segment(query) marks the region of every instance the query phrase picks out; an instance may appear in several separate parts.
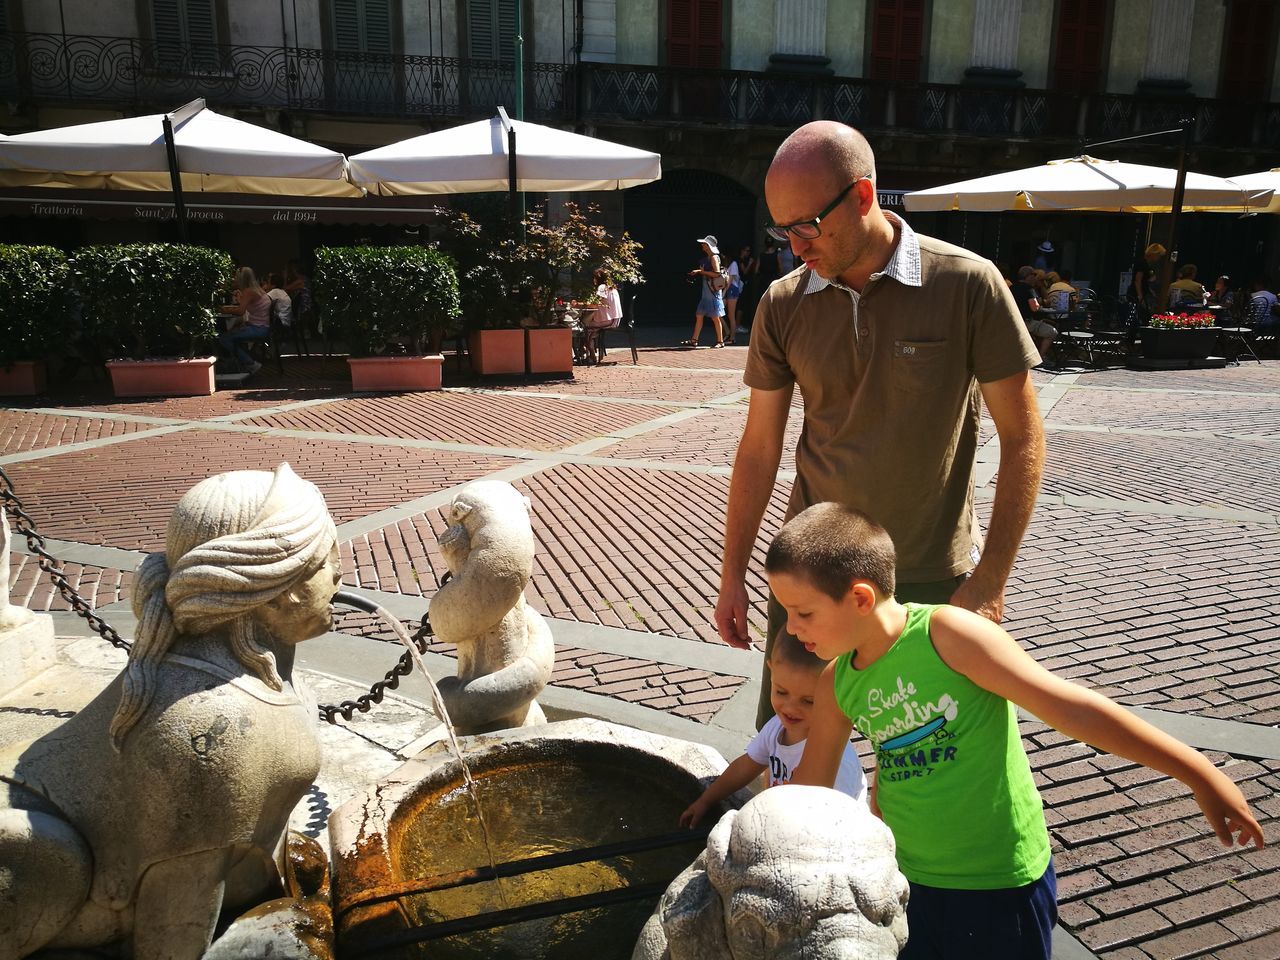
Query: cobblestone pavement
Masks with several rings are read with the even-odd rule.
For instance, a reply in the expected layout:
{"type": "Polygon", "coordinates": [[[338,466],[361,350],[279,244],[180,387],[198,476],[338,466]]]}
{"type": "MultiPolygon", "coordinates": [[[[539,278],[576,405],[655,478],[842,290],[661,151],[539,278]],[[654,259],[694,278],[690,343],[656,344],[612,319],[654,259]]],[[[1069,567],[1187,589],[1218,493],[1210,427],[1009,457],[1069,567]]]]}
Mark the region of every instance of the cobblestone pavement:
{"type": "MultiPolygon", "coordinates": [[[[728,476],[746,414],[742,348],[679,350],[649,347],[639,361],[579,369],[571,380],[489,382],[460,375],[447,363],[443,393],[352,396],[341,359],[289,358],[284,377],[264,369],[252,386],[203,398],[118,402],[88,382],[28,405],[0,408],[0,462],[81,592],[107,614],[125,615],[133,568],[145,551],[162,549],[165,521],[177,496],[203,476],[226,470],[272,467],[284,459],[320,486],[339,525],[345,585],[372,593],[411,624],[421,614],[445,570],[434,539],[443,528],[439,509],[458,485],[483,476],[507,479],[532,498],[539,552],[528,600],[553,621],[558,657],[547,704],[704,738],[731,754],[741,748],[753,715],[759,658],[719,645],[712,624],[728,476]]],[[[1044,665],[1107,694],[1209,753],[1244,789],[1271,839],[1280,844],[1280,623],[1274,598],[1280,555],[1280,436],[1275,429],[1280,362],[1203,371],[1093,371],[1059,375],[1035,372],[1048,434],[1048,461],[1041,500],[1009,587],[1006,627],[1044,665]]],[[[1193,801],[1175,781],[1069,740],[1028,716],[1023,729],[1054,841],[1064,937],[1058,955],[1129,960],[1191,957],[1280,958],[1280,846],[1233,853],[1210,837],[1193,801]]],[[[749,584],[753,633],[764,638],[763,547],[782,521],[791,477],[785,470],[767,511],[749,584]]],[[[20,544],[10,573],[15,597],[36,609],[66,609],[20,544]]],[[[994,487],[999,441],[985,423],[976,497],[985,522],[994,487]]],[[[391,641],[390,633],[370,616],[347,612],[337,626],[343,633],[391,641]]],[[[787,467],[799,433],[799,400],[787,436],[787,467]]],[[[351,677],[386,668],[352,663],[351,677]]]]}

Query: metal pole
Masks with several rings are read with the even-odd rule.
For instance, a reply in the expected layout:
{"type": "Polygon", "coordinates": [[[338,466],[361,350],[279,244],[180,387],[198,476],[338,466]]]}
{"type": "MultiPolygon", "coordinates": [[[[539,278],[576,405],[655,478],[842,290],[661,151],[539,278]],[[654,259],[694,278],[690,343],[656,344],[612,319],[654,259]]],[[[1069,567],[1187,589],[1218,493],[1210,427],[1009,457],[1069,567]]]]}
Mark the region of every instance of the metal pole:
{"type": "Polygon", "coordinates": [[[168,164],[174,198],[174,212],[178,230],[179,242],[187,243],[187,219],[174,136],[174,128],[175,120],[179,127],[205,108],[205,100],[197,99],[171,113],[163,115],[162,122],[168,164]]]}
{"type": "Polygon", "coordinates": [[[524,108],[523,59],[523,38],[522,34],[523,14],[523,0],[515,0],[515,32],[513,45],[514,51],[514,106],[516,119],[523,121],[525,117],[524,108]]]}
{"type": "Polygon", "coordinates": [[[1160,281],[1160,303],[1162,307],[1168,304],[1169,289],[1173,279],[1173,270],[1178,264],[1178,229],[1185,192],[1187,153],[1191,140],[1194,118],[1184,118],[1181,122],[1182,134],[1178,158],[1178,170],[1167,236],[1168,256],[1162,267],[1160,281]]]}

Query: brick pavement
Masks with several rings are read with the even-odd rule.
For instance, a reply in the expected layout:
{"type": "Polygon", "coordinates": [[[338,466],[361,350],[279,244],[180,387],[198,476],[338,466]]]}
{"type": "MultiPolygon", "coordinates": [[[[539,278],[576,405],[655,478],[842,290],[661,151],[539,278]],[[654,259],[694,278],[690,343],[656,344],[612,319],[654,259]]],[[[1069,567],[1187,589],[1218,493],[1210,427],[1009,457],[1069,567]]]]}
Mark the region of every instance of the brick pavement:
{"type": "MultiPolygon", "coordinates": [[[[721,651],[711,625],[728,469],[745,414],[739,373],[746,351],[646,349],[635,368],[628,362],[578,370],[574,379],[487,384],[446,368],[446,393],[397,397],[351,397],[338,359],[292,361],[284,379],[264,371],[256,386],[207,398],[129,403],[82,394],[0,410],[1,453],[34,457],[6,467],[45,533],[77,543],[155,550],[173,500],[196,479],[223,469],[270,466],[285,458],[322,487],[338,522],[353,524],[342,545],[345,584],[412,598],[432,596],[443,568],[435,545],[440,513],[417,502],[467,480],[519,465],[515,483],[533,499],[539,554],[528,601],[557,620],[612,631],[610,642],[561,642],[553,685],[684,717],[706,727],[724,722],[750,668],[725,669],[705,660],[721,651]],[[131,416],[166,418],[181,431],[152,437],[131,416]],[[447,447],[450,442],[523,448],[506,457],[447,447]],[[230,417],[247,433],[188,422],[230,417]]],[[[1251,753],[1249,730],[1280,726],[1280,619],[1274,601],[1280,529],[1274,481],[1280,445],[1269,442],[1280,364],[1269,362],[1211,371],[1093,371],[1076,375],[1032,374],[1050,407],[1046,487],[1009,587],[1007,626],[1039,661],[1128,705],[1235,722],[1241,747],[1209,756],[1242,785],[1272,840],[1280,840],[1280,761],[1251,753]]],[[[1276,849],[1225,852],[1206,833],[1192,802],[1166,778],[1073,742],[1032,720],[1022,726],[1053,836],[1064,927],[1106,960],[1212,957],[1259,960],[1280,957],[1280,873],[1276,849]]],[[[129,571],[84,563],[67,567],[100,606],[127,597],[129,571]]],[[[36,608],[58,607],[26,556],[14,554],[15,592],[36,608]]],[[[759,551],[749,585],[756,633],[764,627],[759,551]]],[[[759,547],[781,522],[786,486],[772,498],[759,547]]],[[[979,509],[985,523],[993,483],[980,470],[979,509]]],[[[342,629],[378,635],[378,627],[347,614],[342,629]]]]}

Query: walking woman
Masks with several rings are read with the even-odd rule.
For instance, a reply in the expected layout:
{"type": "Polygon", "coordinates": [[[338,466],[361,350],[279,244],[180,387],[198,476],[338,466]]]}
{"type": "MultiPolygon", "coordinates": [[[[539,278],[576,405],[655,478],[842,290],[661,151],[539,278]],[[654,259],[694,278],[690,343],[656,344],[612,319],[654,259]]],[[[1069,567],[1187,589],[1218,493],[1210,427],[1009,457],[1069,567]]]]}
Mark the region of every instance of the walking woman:
{"type": "Polygon", "coordinates": [[[725,314],[724,289],[722,278],[720,257],[716,236],[708,235],[696,241],[701,245],[704,255],[698,267],[690,271],[689,277],[702,277],[701,295],[697,308],[694,330],[691,338],[681,342],[680,346],[697,347],[704,320],[709,317],[714,327],[716,338],[715,348],[724,347],[724,337],[721,319],[725,314]]]}

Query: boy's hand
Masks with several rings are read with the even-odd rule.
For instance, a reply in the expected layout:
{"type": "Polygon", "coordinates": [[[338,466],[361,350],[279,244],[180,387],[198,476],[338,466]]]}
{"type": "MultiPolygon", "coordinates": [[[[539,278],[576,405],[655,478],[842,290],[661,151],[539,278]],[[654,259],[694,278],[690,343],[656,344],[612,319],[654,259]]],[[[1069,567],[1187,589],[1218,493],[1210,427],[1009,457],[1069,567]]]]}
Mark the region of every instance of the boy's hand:
{"type": "Polygon", "coordinates": [[[1248,809],[1247,802],[1238,787],[1224,775],[1221,782],[1208,784],[1200,791],[1194,792],[1195,799],[1223,846],[1230,848],[1235,842],[1244,847],[1252,839],[1256,847],[1261,848],[1265,845],[1261,827],[1248,809]]]}
{"type": "Polygon", "coordinates": [[[680,826],[691,828],[696,827],[706,812],[707,808],[701,797],[686,809],[681,815],[679,821],[680,826]]]}

